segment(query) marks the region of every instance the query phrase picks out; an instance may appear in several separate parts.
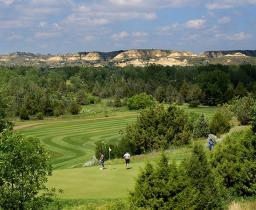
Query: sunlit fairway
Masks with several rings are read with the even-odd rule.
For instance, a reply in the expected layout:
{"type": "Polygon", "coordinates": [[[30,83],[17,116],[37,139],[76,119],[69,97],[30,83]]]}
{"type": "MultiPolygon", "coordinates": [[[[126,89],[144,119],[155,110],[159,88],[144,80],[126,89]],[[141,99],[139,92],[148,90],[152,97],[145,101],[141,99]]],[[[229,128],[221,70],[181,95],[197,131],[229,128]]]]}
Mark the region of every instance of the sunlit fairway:
{"type": "MultiPolygon", "coordinates": [[[[89,114],[85,113],[75,117],[71,116],[67,116],[59,119],[48,119],[40,121],[36,121],[18,122],[16,127],[17,131],[27,136],[34,136],[39,138],[51,155],[51,162],[54,169],[53,176],[49,177],[48,186],[64,190],[63,194],[59,195],[60,198],[67,199],[110,199],[127,198],[129,190],[133,189],[136,177],[147,161],[156,163],[160,156],[160,152],[151,153],[146,155],[136,156],[132,157],[131,169],[127,170],[122,160],[118,159],[106,162],[106,170],[100,170],[99,166],[90,167],[86,168],[82,167],[85,162],[91,159],[94,154],[95,142],[100,141],[116,143],[120,140],[120,130],[124,129],[130,123],[135,122],[138,112],[123,111],[113,112],[107,114],[99,110],[99,106],[97,106],[98,113],[91,111],[96,114],[89,114]]],[[[179,148],[172,148],[165,152],[171,161],[178,163],[189,155],[191,150],[191,145],[179,148]]],[[[182,106],[188,112],[194,112],[198,114],[203,113],[210,118],[217,108],[212,107],[203,107],[194,109],[182,106]]]]}
{"type": "Polygon", "coordinates": [[[38,137],[45,146],[52,156],[51,161],[54,169],[65,168],[72,168],[82,166],[87,161],[92,158],[94,154],[95,142],[99,141],[112,142],[117,142],[120,137],[119,131],[135,120],[137,115],[133,113],[128,113],[124,112],[116,116],[106,117],[85,118],[79,119],[45,120],[47,121],[36,122],[27,125],[28,127],[22,129],[22,134],[29,136],[33,136],[38,137]]]}
{"type": "MultiPolygon", "coordinates": [[[[104,170],[101,170],[99,166],[84,168],[65,169],[59,170],[54,171],[53,176],[49,178],[48,186],[64,189],[64,193],[59,195],[61,198],[76,199],[108,199],[127,198],[129,190],[133,189],[136,178],[139,173],[141,168],[143,168],[146,162],[149,161],[155,165],[159,159],[161,152],[157,152],[150,154],[132,157],[132,159],[129,170],[125,166],[123,160],[118,159],[111,161],[107,161],[104,170]]],[[[190,148],[186,147],[179,148],[174,148],[166,151],[166,155],[169,157],[170,161],[179,164],[181,160],[187,157],[190,153],[190,148]]]]}

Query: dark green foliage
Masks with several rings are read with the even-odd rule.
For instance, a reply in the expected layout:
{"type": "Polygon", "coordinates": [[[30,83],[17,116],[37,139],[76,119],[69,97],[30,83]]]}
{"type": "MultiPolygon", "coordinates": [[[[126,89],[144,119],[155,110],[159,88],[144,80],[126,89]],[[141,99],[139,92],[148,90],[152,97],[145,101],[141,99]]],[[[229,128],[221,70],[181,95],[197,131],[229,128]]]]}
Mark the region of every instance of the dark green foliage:
{"type": "Polygon", "coordinates": [[[0,93],[0,119],[2,119],[6,117],[6,112],[7,106],[3,99],[3,97],[0,93]]]}
{"type": "Polygon", "coordinates": [[[156,89],[155,96],[156,100],[160,102],[160,103],[166,101],[166,90],[161,86],[160,86],[156,89]]]}
{"type": "Polygon", "coordinates": [[[112,67],[104,67],[98,68],[86,67],[68,66],[50,69],[47,67],[40,68],[27,66],[5,67],[0,67],[1,89],[0,116],[3,108],[1,101],[6,106],[8,116],[13,117],[22,115],[33,117],[40,112],[47,116],[58,116],[67,113],[70,101],[76,99],[78,104],[85,105],[98,102],[100,98],[118,98],[122,99],[131,97],[142,93],[155,96],[159,102],[180,103],[187,102],[192,106],[196,106],[200,103],[207,105],[214,105],[226,103],[235,96],[244,96],[248,93],[256,93],[256,66],[245,65],[237,66],[208,65],[206,66],[166,67],[153,65],[142,68],[129,66],[124,68],[112,67]]]}
{"type": "Polygon", "coordinates": [[[193,132],[193,136],[196,138],[207,137],[210,132],[210,130],[208,122],[204,115],[202,114],[197,120],[194,125],[193,132]]]}
{"type": "Polygon", "coordinates": [[[228,132],[231,126],[230,122],[231,120],[232,114],[228,108],[227,106],[224,106],[218,110],[214,115],[210,123],[210,130],[212,134],[219,135],[228,132]]]}
{"type": "Polygon", "coordinates": [[[243,86],[243,82],[242,84],[240,81],[234,90],[234,95],[237,96],[241,97],[246,96],[247,92],[247,91],[244,85],[243,86]]]}
{"type": "Polygon", "coordinates": [[[4,131],[5,130],[12,130],[14,125],[13,124],[13,123],[3,119],[0,119],[0,133],[4,131]]]}
{"type": "Polygon", "coordinates": [[[42,112],[38,112],[36,115],[36,119],[41,120],[45,119],[44,118],[44,116],[42,112]]]}
{"type": "Polygon", "coordinates": [[[221,183],[214,174],[208,161],[204,150],[201,145],[196,145],[193,149],[191,158],[187,161],[183,163],[182,168],[183,166],[183,174],[186,187],[181,193],[181,200],[179,206],[183,208],[179,209],[223,209],[224,201],[224,188],[221,187],[221,183]]]}
{"type": "Polygon", "coordinates": [[[252,127],[252,130],[255,134],[256,132],[256,106],[255,104],[252,108],[251,115],[251,123],[250,123],[252,127]]]}
{"type": "Polygon", "coordinates": [[[140,175],[136,183],[134,192],[130,193],[130,199],[131,209],[138,207],[149,209],[172,209],[173,203],[174,201],[171,196],[175,194],[177,189],[176,186],[178,186],[177,182],[178,172],[175,165],[169,165],[167,157],[162,153],[161,159],[154,170],[153,166],[148,162],[144,170],[140,175]]]}
{"type": "Polygon", "coordinates": [[[255,100],[250,96],[245,96],[241,98],[236,98],[232,101],[231,108],[233,112],[234,112],[237,117],[237,118],[241,123],[243,125],[247,125],[251,120],[252,108],[255,103],[255,100]]]}
{"type": "Polygon", "coordinates": [[[72,100],[69,106],[69,111],[72,115],[76,115],[80,113],[81,109],[81,106],[74,100],[72,100]]]}
{"type": "Polygon", "coordinates": [[[141,207],[146,208],[152,209],[152,208],[154,204],[154,200],[155,198],[153,189],[154,185],[155,177],[154,173],[155,173],[153,166],[149,163],[147,163],[144,170],[141,173],[136,181],[135,190],[134,192],[130,193],[130,200],[131,208],[141,207]]]}
{"type": "Polygon", "coordinates": [[[171,144],[181,145],[189,143],[191,136],[191,127],[188,122],[188,118],[184,111],[174,106],[170,106],[166,111],[163,106],[158,106],[156,107],[152,107],[148,109],[142,111],[135,124],[129,125],[126,129],[123,137],[123,141],[126,141],[128,145],[134,145],[132,146],[135,150],[134,153],[139,154],[147,152],[154,150],[158,150],[162,148],[167,148],[171,144]]]}
{"type": "Polygon", "coordinates": [[[26,108],[22,108],[20,111],[19,116],[21,120],[29,120],[30,119],[29,112],[26,108]]]}
{"type": "Polygon", "coordinates": [[[121,150],[123,149],[118,147],[120,146],[118,145],[113,144],[102,142],[104,141],[98,141],[100,142],[96,142],[95,155],[96,158],[99,159],[101,154],[101,152],[104,156],[105,160],[118,158],[123,157],[124,153],[128,151],[121,150]],[[109,153],[109,148],[111,149],[111,152],[109,153]],[[110,158],[109,155],[110,154],[110,158]]]}
{"type": "Polygon", "coordinates": [[[30,209],[42,209],[47,203],[51,201],[52,192],[47,189],[45,185],[47,181],[47,177],[51,172],[51,168],[48,162],[49,158],[43,147],[40,144],[39,140],[34,138],[25,138],[17,134],[8,131],[3,133],[0,137],[0,209],[15,209],[19,210],[30,209]]]}
{"type": "Polygon", "coordinates": [[[200,101],[202,97],[202,91],[200,87],[196,84],[192,85],[190,85],[188,91],[187,98],[187,102],[188,102],[190,107],[198,107],[196,106],[200,105],[200,101]]]}
{"type": "Polygon", "coordinates": [[[213,105],[224,104],[222,103],[226,102],[232,98],[232,94],[230,92],[230,85],[231,83],[230,78],[226,70],[224,69],[228,67],[222,66],[211,66],[214,70],[215,71],[210,71],[210,69],[201,73],[198,78],[198,82],[200,87],[203,91],[204,93],[203,102],[204,104],[213,105]]]}
{"type": "Polygon", "coordinates": [[[115,98],[113,103],[114,107],[121,107],[122,105],[121,99],[119,98],[115,98]]]}
{"type": "Polygon", "coordinates": [[[143,93],[136,95],[128,99],[127,104],[128,108],[131,110],[135,110],[144,109],[148,107],[153,106],[155,105],[155,101],[153,97],[149,95],[146,94],[146,93],[143,93]]]}
{"type": "Polygon", "coordinates": [[[225,187],[229,189],[233,195],[246,196],[256,195],[256,163],[255,159],[256,155],[256,135],[251,131],[249,130],[238,133],[234,133],[230,136],[226,137],[222,143],[218,145],[214,150],[212,157],[212,164],[215,168],[218,173],[223,177],[225,187]]]}
{"type": "Polygon", "coordinates": [[[221,182],[217,175],[215,176],[207,159],[206,155],[202,146],[195,146],[192,151],[192,155],[187,161],[183,162],[179,169],[175,164],[169,164],[165,155],[162,155],[161,159],[155,168],[150,164],[148,163],[145,168],[139,176],[136,183],[134,192],[130,193],[130,201],[131,209],[138,207],[148,209],[159,209],[163,210],[180,209],[195,209],[199,210],[204,209],[224,209],[225,193],[225,189],[221,186],[221,182]]]}

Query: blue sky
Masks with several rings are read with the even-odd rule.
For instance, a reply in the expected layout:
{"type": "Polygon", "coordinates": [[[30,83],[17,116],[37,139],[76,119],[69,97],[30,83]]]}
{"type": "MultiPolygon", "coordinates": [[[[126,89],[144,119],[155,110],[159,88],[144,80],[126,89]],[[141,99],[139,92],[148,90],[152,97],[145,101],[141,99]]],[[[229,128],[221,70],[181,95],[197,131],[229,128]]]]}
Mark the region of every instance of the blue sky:
{"type": "Polygon", "coordinates": [[[124,49],[149,49],[154,48],[158,49],[187,50],[195,52],[200,52],[208,50],[251,49],[256,49],[256,0],[89,0],[0,0],[0,54],[4,54],[17,51],[27,51],[37,53],[63,53],[83,51],[108,51],[124,49]]]}

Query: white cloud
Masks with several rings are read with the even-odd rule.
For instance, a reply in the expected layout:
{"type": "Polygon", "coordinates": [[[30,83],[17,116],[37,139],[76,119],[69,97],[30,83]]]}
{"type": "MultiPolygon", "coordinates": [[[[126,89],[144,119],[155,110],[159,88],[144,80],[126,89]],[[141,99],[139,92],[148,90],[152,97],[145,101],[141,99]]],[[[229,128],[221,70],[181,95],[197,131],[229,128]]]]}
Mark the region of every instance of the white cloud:
{"type": "Polygon", "coordinates": [[[146,32],[140,31],[129,33],[126,31],[121,31],[123,32],[113,34],[112,36],[112,40],[115,41],[120,41],[124,39],[131,38],[135,39],[132,41],[138,42],[145,41],[146,37],[147,39],[148,33],[146,32]]]}
{"type": "Polygon", "coordinates": [[[236,41],[240,41],[248,39],[252,36],[251,35],[245,32],[239,32],[241,33],[237,33],[232,35],[227,35],[224,37],[228,40],[236,41]]]}
{"type": "Polygon", "coordinates": [[[143,0],[109,0],[109,2],[115,5],[124,6],[137,6],[145,3],[147,1],[143,0]]]}
{"type": "Polygon", "coordinates": [[[229,9],[231,8],[244,6],[249,5],[256,5],[256,0],[216,0],[215,2],[207,3],[206,6],[209,10],[225,9],[229,9]]]}
{"type": "Polygon", "coordinates": [[[206,20],[204,19],[193,19],[195,20],[190,20],[186,22],[185,27],[188,28],[195,29],[199,29],[203,28],[206,22],[206,20]]]}
{"type": "Polygon", "coordinates": [[[112,39],[115,41],[118,41],[126,38],[129,37],[129,33],[125,31],[121,31],[123,32],[117,33],[112,35],[112,39]]]}
{"type": "Polygon", "coordinates": [[[46,21],[42,21],[39,23],[39,27],[43,28],[47,26],[47,22],[46,21]]]}
{"type": "Polygon", "coordinates": [[[44,39],[55,38],[60,36],[62,34],[59,32],[36,32],[34,36],[36,37],[34,38],[44,39]]]}
{"type": "Polygon", "coordinates": [[[143,38],[149,35],[147,34],[149,33],[143,32],[133,32],[132,35],[133,37],[138,38],[143,38]]]}
{"type": "Polygon", "coordinates": [[[129,7],[142,8],[146,9],[147,8],[153,8],[158,9],[156,8],[171,7],[180,7],[188,5],[188,6],[196,4],[198,4],[203,0],[161,0],[161,2],[158,0],[108,0],[108,2],[114,6],[121,7],[129,7]]]}
{"type": "Polygon", "coordinates": [[[225,40],[234,41],[242,41],[248,39],[252,37],[251,34],[244,32],[240,32],[238,33],[237,33],[229,35],[220,33],[216,34],[217,39],[218,38],[221,38],[225,40]]]}
{"type": "Polygon", "coordinates": [[[89,35],[86,36],[82,39],[86,42],[92,42],[95,38],[95,36],[89,35]]]}
{"type": "Polygon", "coordinates": [[[8,6],[14,3],[14,0],[0,0],[0,4],[3,4],[8,6]]]}
{"type": "Polygon", "coordinates": [[[155,13],[151,12],[152,13],[145,13],[144,17],[145,15],[145,19],[149,20],[153,20],[157,19],[157,15],[155,13]]]}
{"type": "Polygon", "coordinates": [[[30,20],[25,20],[21,19],[19,20],[0,20],[0,29],[13,29],[26,28],[30,26],[31,24],[30,20]]]}
{"type": "Polygon", "coordinates": [[[226,24],[230,22],[231,20],[231,18],[227,16],[223,16],[225,17],[221,17],[218,21],[218,23],[222,24],[226,24]]]}

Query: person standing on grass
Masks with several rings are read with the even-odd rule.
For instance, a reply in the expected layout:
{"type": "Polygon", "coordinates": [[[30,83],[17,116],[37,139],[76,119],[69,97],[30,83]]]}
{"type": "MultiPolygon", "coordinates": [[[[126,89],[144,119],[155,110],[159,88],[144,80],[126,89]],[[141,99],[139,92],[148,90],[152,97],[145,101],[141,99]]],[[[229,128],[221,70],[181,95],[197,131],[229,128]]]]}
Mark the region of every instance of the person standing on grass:
{"type": "Polygon", "coordinates": [[[130,154],[127,152],[126,152],[123,157],[124,157],[126,166],[127,169],[129,167],[130,159],[130,154]]]}
{"type": "Polygon", "coordinates": [[[212,151],[214,147],[216,141],[215,140],[215,136],[211,134],[209,134],[208,137],[207,141],[208,139],[208,146],[210,151],[212,151]]]}
{"type": "Polygon", "coordinates": [[[104,169],[104,156],[102,152],[100,155],[100,161],[101,169],[104,169]]]}

